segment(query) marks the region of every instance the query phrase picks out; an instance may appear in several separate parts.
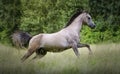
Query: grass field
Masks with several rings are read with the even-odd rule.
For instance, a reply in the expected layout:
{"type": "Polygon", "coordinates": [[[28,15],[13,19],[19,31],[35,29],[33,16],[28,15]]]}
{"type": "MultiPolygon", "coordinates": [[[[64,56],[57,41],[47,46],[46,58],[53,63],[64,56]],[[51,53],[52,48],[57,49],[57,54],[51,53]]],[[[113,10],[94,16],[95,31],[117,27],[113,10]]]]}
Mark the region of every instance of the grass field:
{"type": "Polygon", "coordinates": [[[80,54],[81,52],[80,58],[77,58],[74,53],[72,49],[67,50],[63,52],[57,53],[48,53],[44,58],[35,60],[34,61],[30,61],[30,60],[35,54],[33,55],[27,60],[23,63],[22,64],[20,59],[26,51],[25,50],[21,50],[19,51],[15,48],[7,46],[0,44],[0,74],[120,74],[120,44],[116,44],[112,43],[110,44],[105,44],[91,45],[91,47],[93,51],[94,55],[89,55],[88,52],[87,48],[83,48],[79,49],[80,54]]]}

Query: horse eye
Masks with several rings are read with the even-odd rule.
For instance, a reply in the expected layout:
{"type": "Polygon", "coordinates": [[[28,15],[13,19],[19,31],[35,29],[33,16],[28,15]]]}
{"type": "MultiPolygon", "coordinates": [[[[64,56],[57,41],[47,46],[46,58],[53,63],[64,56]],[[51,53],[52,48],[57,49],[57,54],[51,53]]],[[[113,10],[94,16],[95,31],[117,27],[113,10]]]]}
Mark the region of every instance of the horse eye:
{"type": "Polygon", "coordinates": [[[90,19],[90,17],[87,18],[90,19]]]}

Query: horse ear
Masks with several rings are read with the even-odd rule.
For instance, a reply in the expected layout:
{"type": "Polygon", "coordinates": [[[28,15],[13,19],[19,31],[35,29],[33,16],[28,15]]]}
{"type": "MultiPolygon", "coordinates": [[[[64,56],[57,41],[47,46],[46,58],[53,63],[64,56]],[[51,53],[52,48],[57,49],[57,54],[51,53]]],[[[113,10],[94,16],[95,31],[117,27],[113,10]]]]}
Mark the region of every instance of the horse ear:
{"type": "Polygon", "coordinates": [[[83,13],[90,13],[86,10],[83,10],[82,14],[83,13]]]}
{"type": "Polygon", "coordinates": [[[87,11],[85,10],[83,10],[83,13],[87,13],[87,11]]]}
{"type": "Polygon", "coordinates": [[[76,11],[78,13],[89,13],[89,10],[88,10],[77,8],[76,11]]]}
{"type": "Polygon", "coordinates": [[[80,9],[75,10],[79,13],[88,13],[88,11],[81,9],[80,9]]]}
{"type": "Polygon", "coordinates": [[[82,13],[84,11],[82,9],[78,9],[76,10],[78,13],[82,13]]]}

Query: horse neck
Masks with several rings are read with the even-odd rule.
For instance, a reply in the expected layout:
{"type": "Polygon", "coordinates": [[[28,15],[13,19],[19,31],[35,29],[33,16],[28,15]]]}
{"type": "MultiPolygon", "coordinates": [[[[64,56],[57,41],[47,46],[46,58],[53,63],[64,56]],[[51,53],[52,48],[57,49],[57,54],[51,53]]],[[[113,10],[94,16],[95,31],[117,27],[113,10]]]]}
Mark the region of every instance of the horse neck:
{"type": "Polygon", "coordinates": [[[67,28],[67,29],[71,29],[70,30],[78,33],[78,35],[82,27],[82,21],[83,23],[82,15],[79,15],[67,28]]]}

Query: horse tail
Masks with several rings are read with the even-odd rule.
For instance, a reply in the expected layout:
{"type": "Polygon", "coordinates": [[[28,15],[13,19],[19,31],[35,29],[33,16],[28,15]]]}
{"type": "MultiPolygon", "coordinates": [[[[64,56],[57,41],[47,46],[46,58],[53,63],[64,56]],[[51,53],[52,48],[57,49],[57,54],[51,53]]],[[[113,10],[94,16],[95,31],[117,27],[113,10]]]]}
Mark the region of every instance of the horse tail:
{"type": "Polygon", "coordinates": [[[32,36],[30,36],[27,42],[28,44],[29,42],[32,38],[32,36]]]}
{"type": "Polygon", "coordinates": [[[29,42],[32,37],[29,33],[21,31],[16,31],[10,36],[12,37],[12,41],[15,46],[20,48],[25,47],[29,44],[29,42]]]}
{"type": "Polygon", "coordinates": [[[20,34],[21,38],[22,39],[20,39],[23,46],[26,47],[28,46],[29,42],[32,37],[29,33],[25,32],[23,32],[20,34]]]}

